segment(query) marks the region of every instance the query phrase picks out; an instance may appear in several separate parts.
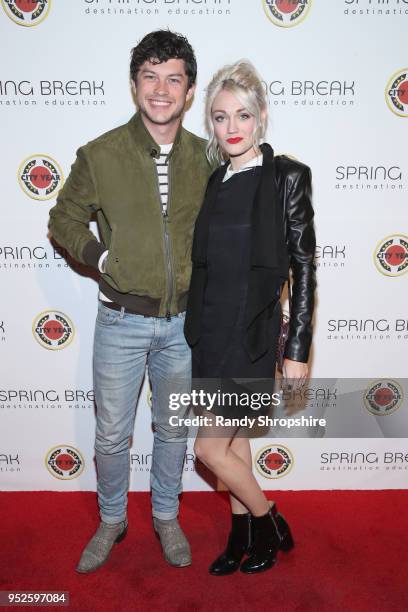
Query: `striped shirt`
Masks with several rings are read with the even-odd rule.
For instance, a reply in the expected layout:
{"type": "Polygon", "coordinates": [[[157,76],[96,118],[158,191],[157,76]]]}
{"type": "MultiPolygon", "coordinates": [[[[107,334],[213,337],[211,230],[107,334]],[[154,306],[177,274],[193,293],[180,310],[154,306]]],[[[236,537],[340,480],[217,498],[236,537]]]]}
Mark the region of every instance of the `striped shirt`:
{"type": "Polygon", "coordinates": [[[163,215],[167,212],[168,194],[168,168],[167,157],[171,150],[173,143],[164,145],[160,145],[160,156],[155,159],[157,169],[160,195],[161,199],[163,215]]]}

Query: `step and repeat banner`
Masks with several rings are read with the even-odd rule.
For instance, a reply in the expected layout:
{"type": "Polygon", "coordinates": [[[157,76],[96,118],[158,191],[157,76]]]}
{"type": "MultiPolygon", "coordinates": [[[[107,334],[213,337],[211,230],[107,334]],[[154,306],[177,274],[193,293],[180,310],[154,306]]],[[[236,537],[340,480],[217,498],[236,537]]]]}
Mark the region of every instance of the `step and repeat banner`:
{"type": "MultiPolygon", "coordinates": [[[[95,409],[92,382],[92,343],[97,304],[97,276],[71,260],[47,239],[48,212],[69,172],[77,148],[107,130],[126,122],[134,112],[129,81],[130,49],[149,31],[165,27],[187,35],[197,54],[199,73],[197,93],[183,124],[202,136],[204,88],[218,67],[244,57],[252,61],[260,73],[269,96],[270,120],[268,139],[276,152],[293,156],[312,167],[317,240],[316,260],[318,284],[311,382],[302,392],[303,406],[291,415],[329,416],[326,424],[289,430],[276,426],[252,439],[255,473],[264,489],[369,489],[406,487],[408,468],[406,379],[408,338],[408,201],[408,158],[406,153],[408,104],[407,0],[0,0],[0,28],[3,51],[0,61],[1,205],[0,275],[2,298],[0,304],[0,489],[5,490],[95,490],[94,448],[95,409]]],[[[131,454],[131,490],[148,490],[151,460],[150,394],[146,377],[138,407],[131,454]]],[[[209,490],[213,485],[210,476],[197,467],[190,438],[184,473],[184,490],[209,490]]]]}

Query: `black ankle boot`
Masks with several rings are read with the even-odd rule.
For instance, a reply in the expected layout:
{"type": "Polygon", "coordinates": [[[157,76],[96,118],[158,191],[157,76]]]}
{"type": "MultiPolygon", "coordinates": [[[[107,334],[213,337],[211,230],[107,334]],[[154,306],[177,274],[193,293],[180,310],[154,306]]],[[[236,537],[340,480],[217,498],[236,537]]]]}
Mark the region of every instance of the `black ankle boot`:
{"type": "Polygon", "coordinates": [[[243,557],[248,551],[252,540],[251,531],[251,516],[249,512],[246,514],[232,514],[232,527],[230,532],[226,549],[211,565],[209,569],[210,574],[219,576],[233,573],[237,570],[243,557]]]}
{"type": "Polygon", "coordinates": [[[253,531],[254,539],[249,556],[241,565],[240,570],[245,573],[256,573],[264,571],[273,566],[276,560],[276,556],[279,549],[288,552],[294,545],[293,539],[288,525],[282,515],[278,514],[275,504],[266,515],[258,517],[252,516],[253,531]]]}
{"type": "MultiPolygon", "coordinates": [[[[283,516],[275,510],[275,522],[276,522],[281,540],[278,548],[284,552],[289,552],[294,546],[294,541],[289,526],[283,516]]],[[[274,507],[271,509],[273,513],[274,507]]]]}

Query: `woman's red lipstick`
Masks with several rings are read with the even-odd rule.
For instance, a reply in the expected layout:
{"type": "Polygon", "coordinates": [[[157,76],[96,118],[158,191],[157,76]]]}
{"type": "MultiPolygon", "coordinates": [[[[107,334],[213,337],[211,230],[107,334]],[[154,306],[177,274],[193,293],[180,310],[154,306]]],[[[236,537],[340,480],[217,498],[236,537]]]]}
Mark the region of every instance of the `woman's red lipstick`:
{"type": "Polygon", "coordinates": [[[236,138],[231,138],[227,139],[227,142],[230,144],[236,144],[243,140],[243,138],[241,137],[234,137],[236,138]]]}

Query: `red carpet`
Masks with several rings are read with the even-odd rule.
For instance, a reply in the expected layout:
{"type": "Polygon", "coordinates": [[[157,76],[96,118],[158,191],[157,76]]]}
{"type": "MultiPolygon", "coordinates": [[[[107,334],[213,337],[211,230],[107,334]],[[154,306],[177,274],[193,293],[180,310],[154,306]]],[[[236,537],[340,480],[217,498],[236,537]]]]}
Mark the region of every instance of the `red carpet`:
{"type": "Polygon", "coordinates": [[[79,575],[73,570],[82,548],[97,526],[96,497],[91,493],[0,493],[0,590],[62,590],[70,592],[71,602],[69,612],[170,610],[183,612],[207,610],[223,611],[310,612],[330,611],[375,612],[400,612],[408,610],[408,490],[389,491],[340,491],[278,492],[275,497],[279,508],[291,525],[296,543],[295,549],[286,555],[280,553],[276,566],[262,575],[249,576],[239,573],[226,577],[212,577],[207,572],[208,565],[223,547],[229,525],[228,508],[224,494],[208,493],[185,493],[182,500],[181,521],[192,544],[193,566],[181,569],[171,568],[162,559],[160,547],[151,529],[149,495],[144,493],[131,493],[129,501],[129,532],[124,541],[115,547],[107,565],[92,575],[79,575]]]}

